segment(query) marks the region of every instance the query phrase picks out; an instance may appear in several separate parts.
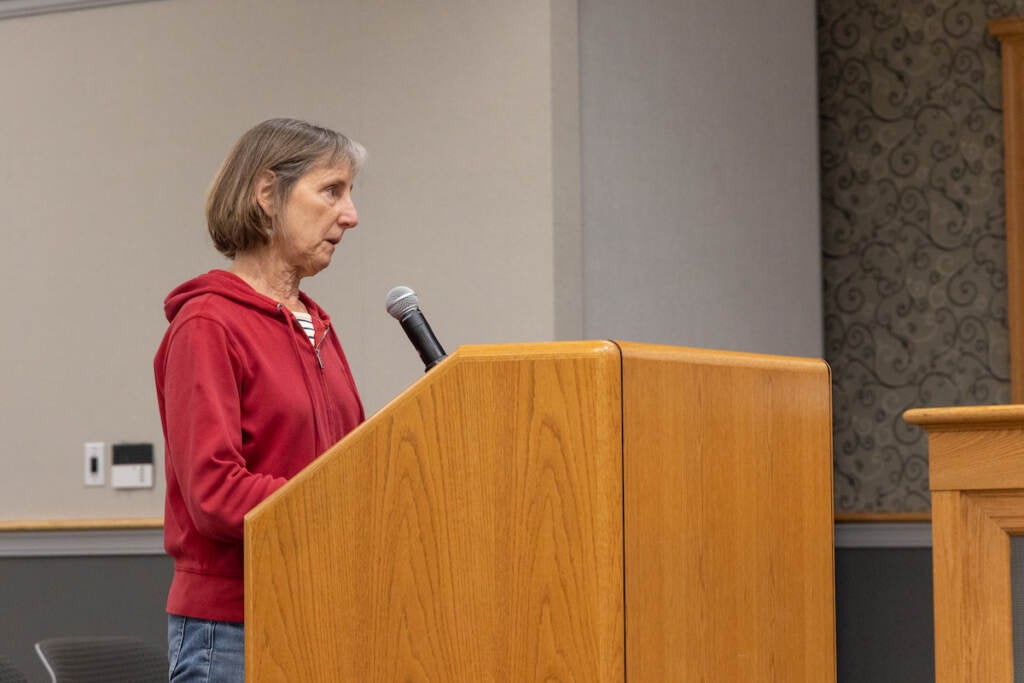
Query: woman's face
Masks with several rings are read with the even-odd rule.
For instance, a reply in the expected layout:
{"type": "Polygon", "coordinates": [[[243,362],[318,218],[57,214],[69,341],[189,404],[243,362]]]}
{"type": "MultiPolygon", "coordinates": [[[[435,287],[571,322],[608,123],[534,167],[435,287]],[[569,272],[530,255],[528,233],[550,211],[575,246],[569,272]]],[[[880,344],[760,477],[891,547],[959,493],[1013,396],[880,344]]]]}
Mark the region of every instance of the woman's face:
{"type": "Polygon", "coordinates": [[[273,244],[288,265],[296,269],[301,278],[317,274],[329,265],[333,254],[345,231],[358,225],[358,216],[352,197],[352,174],[348,164],[343,161],[340,165],[317,167],[309,171],[296,182],[278,215],[273,244]]]}

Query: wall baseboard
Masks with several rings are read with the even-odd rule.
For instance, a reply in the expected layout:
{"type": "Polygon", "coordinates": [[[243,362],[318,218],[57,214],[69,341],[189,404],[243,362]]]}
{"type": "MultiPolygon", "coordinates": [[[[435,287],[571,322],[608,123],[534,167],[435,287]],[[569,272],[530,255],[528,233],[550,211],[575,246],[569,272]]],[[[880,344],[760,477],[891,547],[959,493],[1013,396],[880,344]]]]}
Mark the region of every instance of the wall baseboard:
{"type": "Polygon", "coordinates": [[[0,533],[0,558],[54,557],[65,556],[113,556],[136,555],[164,555],[162,528],[150,529],[131,529],[48,531],[23,531],[0,533]]]}
{"type": "Polygon", "coordinates": [[[931,523],[910,522],[908,523],[841,523],[835,525],[834,544],[836,548],[928,548],[932,547],[931,523]]]}
{"type": "MultiPolygon", "coordinates": [[[[31,557],[145,555],[163,555],[163,530],[159,528],[143,529],[127,529],[0,532],[0,558],[31,557]]],[[[835,548],[931,548],[931,525],[926,523],[842,523],[835,526],[835,548]]]]}

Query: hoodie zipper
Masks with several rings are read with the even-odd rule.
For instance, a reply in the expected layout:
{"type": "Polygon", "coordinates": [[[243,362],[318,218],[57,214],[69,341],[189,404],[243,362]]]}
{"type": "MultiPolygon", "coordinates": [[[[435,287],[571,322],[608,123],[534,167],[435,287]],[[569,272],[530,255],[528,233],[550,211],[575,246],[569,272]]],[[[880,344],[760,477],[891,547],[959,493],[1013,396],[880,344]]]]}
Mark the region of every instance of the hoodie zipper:
{"type": "MultiPolygon", "coordinates": [[[[328,323],[325,327],[325,332],[319,341],[312,345],[319,368],[320,392],[320,400],[323,404],[323,418],[328,422],[325,426],[329,433],[336,433],[337,427],[329,403],[329,390],[324,370],[325,366],[322,358],[320,346],[330,334],[331,325],[328,323]]],[[[294,316],[282,304],[278,303],[277,308],[285,317],[290,327],[289,333],[294,334],[299,326],[294,316]]],[[[324,447],[317,437],[319,430],[314,429],[314,441],[320,451],[324,447]]],[[[314,421],[317,421],[317,412],[316,408],[317,398],[311,395],[310,398],[312,402],[314,413],[314,421]]],[[[307,383],[307,390],[312,391],[313,387],[307,383]]],[[[299,329],[304,338],[305,332],[299,329]]],[[[308,343],[308,339],[304,339],[303,343],[308,343]]]]}
{"type": "Polygon", "coordinates": [[[325,370],[324,369],[324,364],[321,355],[320,350],[320,346],[327,337],[327,333],[326,332],[320,340],[314,347],[315,354],[321,371],[325,370]]]}
{"type": "Polygon", "coordinates": [[[322,392],[325,402],[325,415],[332,433],[337,433],[339,427],[336,423],[335,415],[331,408],[329,397],[330,394],[324,370],[324,364],[321,355],[320,347],[330,334],[332,327],[330,323],[326,323],[323,337],[314,345],[315,354],[320,367],[320,376],[322,392]]]}

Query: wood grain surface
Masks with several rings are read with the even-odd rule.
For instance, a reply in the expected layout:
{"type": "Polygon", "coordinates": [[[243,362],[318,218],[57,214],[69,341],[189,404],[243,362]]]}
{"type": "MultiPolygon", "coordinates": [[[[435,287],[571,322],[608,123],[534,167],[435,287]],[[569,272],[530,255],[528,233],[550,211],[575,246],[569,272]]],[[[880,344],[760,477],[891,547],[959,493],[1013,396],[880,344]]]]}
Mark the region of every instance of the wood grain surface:
{"type": "Polygon", "coordinates": [[[907,411],[906,421],[923,426],[929,433],[929,471],[932,507],[936,681],[940,683],[1011,683],[1014,679],[1010,544],[1010,536],[1024,534],[1024,423],[1019,418],[1024,406],[988,406],[907,411]]]}
{"type": "Polygon", "coordinates": [[[626,537],[627,681],[835,681],[835,642],[830,380],[827,366],[820,361],[623,344],[626,537]]]}
{"type": "Polygon", "coordinates": [[[840,524],[888,524],[927,523],[931,522],[931,512],[926,512],[848,512],[835,514],[835,523],[840,524]]]}
{"type": "Polygon", "coordinates": [[[990,22],[988,26],[991,33],[999,38],[1001,45],[1003,77],[1002,81],[1003,105],[1007,270],[1007,315],[1009,328],[1011,401],[1016,404],[1024,403],[1024,124],[1024,34],[1024,19],[1013,17],[990,22]]]}
{"type": "Polygon", "coordinates": [[[248,681],[602,682],[731,681],[835,681],[830,385],[827,367],[821,361],[604,342],[463,347],[256,509],[246,519],[246,663],[248,681]]]}
{"type": "Polygon", "coordinates": [[[620,361],[613,344],[599,342],[540,347],[486,347],[461,349],[246,518],[246,563],[247,681],[622,681],[623,663],[620,361]]]}
{"type": "Polygon", "coordinates": [[[1010,683],[1014,680],[1012,629],[1009,534],[991,514],[1008,505],[1016,509],[1018,518],[1024,510],[1024,498],[1020,493],[994,497],[979,493],[964,493],[956,491],[937,491],[932,493],[936,683],[1010,683]]]}

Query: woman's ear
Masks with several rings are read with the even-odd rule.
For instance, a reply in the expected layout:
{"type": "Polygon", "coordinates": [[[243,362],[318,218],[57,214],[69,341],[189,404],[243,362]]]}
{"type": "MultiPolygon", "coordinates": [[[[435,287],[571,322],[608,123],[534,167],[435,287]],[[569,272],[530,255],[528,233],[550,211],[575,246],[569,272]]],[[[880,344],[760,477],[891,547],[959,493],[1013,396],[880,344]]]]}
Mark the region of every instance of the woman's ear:
{"type": "Polygon", "coordinates": [[[276,175],[272,170],[266,169],[258,174],[254,182],[254,195],[255,199],[267,216],[273,218],[275,214],[276,204],[276,175]]]}

